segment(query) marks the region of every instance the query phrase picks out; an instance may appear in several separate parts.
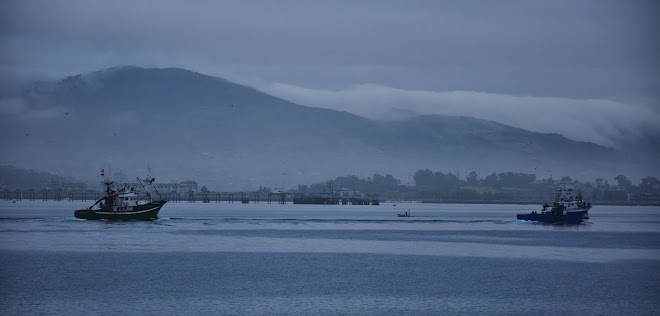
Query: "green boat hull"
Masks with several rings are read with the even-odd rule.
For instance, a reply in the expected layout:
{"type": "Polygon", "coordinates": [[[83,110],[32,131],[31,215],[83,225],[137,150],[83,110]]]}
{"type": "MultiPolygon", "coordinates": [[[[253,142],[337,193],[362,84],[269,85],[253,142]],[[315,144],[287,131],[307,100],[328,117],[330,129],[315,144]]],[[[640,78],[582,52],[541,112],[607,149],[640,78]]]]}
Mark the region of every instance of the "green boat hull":
{"type": "Polygon", "coordinates": [[[130,211],[116,211],[100,209],[96,210],[86,209],[74,211],[74,216],[79,219],[96,220],[153,220],[158,218],[158,213],[165,203],[168,203],[165,201],[159,201],[141,205],[136,210],[130,211]]]}

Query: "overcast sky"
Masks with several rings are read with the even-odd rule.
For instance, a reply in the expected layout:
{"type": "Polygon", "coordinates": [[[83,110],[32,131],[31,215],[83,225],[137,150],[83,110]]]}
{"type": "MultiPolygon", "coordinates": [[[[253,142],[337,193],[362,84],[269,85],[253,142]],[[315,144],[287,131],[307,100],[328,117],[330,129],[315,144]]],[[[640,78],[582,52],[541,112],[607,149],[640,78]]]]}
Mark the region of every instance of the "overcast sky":
{"type": "Polygon", "coordinates": [[[36,76],[59,77],[121,65],[134,65],[146,67],[181,67],[250,85],[269,93],[304,105],[334,108],[377,119],[394,119],[413,114],[445,114],[474,116],[542,132],[557,132],[574,139],[591,141],[610,146],[644,131],[654,133],[660,131],[660,51],[657,30],[657,18],[660,8],[657,1],[340,1],[120,1],[1,1],[0,70],[4,80],[36,76]]]}

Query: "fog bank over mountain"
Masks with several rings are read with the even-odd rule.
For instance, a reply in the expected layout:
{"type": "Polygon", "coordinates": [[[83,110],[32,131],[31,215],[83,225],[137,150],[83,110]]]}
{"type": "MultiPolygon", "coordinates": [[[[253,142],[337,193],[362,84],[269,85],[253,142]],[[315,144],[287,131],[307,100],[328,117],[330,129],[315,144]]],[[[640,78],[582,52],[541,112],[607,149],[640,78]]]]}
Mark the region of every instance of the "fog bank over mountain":
{"type": "Polygon", "coordinates": [[[218,190],[254,189],[261,185],[277,187],[318,182],[344,175],[370,176],[375,173],[390,174],[406,182],[416,170],[425,168],[452,173],[476,171],[483,175],[503,171],[534,173],[540,178],[568,175],[579,180],[625,174],[634,179],[657,173],[654,157],[621,152],[589,142],[574,141],[559,134],[538,133],[479,118],[450,115],[423,115],[394,120],[373,120],[342,111],[300,105],[224,79],[176,68],[150,69],[135,67],[117,67],[101,71],[68,77],[56,82],[40,82],[21,93],[2,97],[2,141],[5,149],[0,156],[0,164],[52,172],[59,175],[90,179],[102,168],[121,170],[127,175],[142,175],[149,164],[166,181],[196,180],[218,190]]]}
{"type": "Polygon", "coordinates": [[[488,120],[541,133],[558,133],[574,140],[593,142],[605,146],[622,149],[638,142],[646,136],[660,136],[660,112],[652,107],[642,104],[633,105],[604,99],[573,99],[567,98],[523,96],[472,91],[447,91],[407,90],[372,84],[357,85],[347,89],[331,90],[305,88],[300,86],[284,84],[273,84],[260,87],[267,93],[301,104],[344,111],[372,119],[394,120],[429,114],[467,116],[488,120]]]}

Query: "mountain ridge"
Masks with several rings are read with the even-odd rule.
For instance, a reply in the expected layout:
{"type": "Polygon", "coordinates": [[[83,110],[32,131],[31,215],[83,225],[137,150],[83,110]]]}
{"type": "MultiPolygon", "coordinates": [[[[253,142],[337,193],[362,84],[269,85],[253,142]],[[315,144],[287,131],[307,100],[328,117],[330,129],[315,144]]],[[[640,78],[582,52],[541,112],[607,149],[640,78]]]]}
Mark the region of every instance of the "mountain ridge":
{"type": "MultiPolygon", "coordinates": [[[[11,119],[5,128],[16,136],[28,128],[33,137],[23,137],[22,141],[9,141],[14,153],[2,155],[2,163],[32,168],[40,164],[74,171],[78,168],[87,170],[110,163],[139,173],[148,163],[179,180],[198,176],[221,188],[247,188],[251,186],[302,183],[310,183],[349,174],[364,176],[389,173],[402,178],[418,169],[497,171],[501,170],[527,172],[543,169],[542,177],[561,174],[576,177],[602,173],[623,166],[621,173],[635,168],[625,164],[621,152],[592,143],[574,141],[558,134],[542,134],[498,123],[465,116],[459,117],[427,115],[396,121],[375,121],[346,112],[300,105],[227,80],[177,68],[143,68],[131,66],[67,77],[48,89],[27,91],[23,96],[29,109],[58,109],[63,113],[54,118],[37,122],[18,117],[11,119]],[[39,161],[38,156],[50,156],[54,161],[39,161]],[[123,150],[132,155],[122,155],[123,150]],[[601,158],[592,162],[594,156],[601,158]]],[[[81,176],[80,170],[72,175],[81,176]]]]}

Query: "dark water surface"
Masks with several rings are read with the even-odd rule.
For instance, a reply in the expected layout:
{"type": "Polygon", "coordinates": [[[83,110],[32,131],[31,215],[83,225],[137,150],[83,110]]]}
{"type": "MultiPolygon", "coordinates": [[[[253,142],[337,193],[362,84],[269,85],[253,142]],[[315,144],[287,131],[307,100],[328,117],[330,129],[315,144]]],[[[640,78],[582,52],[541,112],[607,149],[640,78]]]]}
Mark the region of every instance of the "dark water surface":
{"type": "Polygon", "coordinates": [[[589,222],[575,226],[547,225],[517,221],[514,214],[539,207],[519,205],[384,204],[380,206],[326,206],[259,204],[195,203],[166,204],[157,221],[145,222],[84,221],[73,218],[73,210],[88,205],[79,202],[3,201],[0,205],[0,314],[5,315],[65,314],[133,314],[156,315],[168,314],[321,315],[538,314],[660,314],[660,208],[595,206],[589,222]],[[412,218],[396,218],[396,213],[411,209],[412,218]]]}

